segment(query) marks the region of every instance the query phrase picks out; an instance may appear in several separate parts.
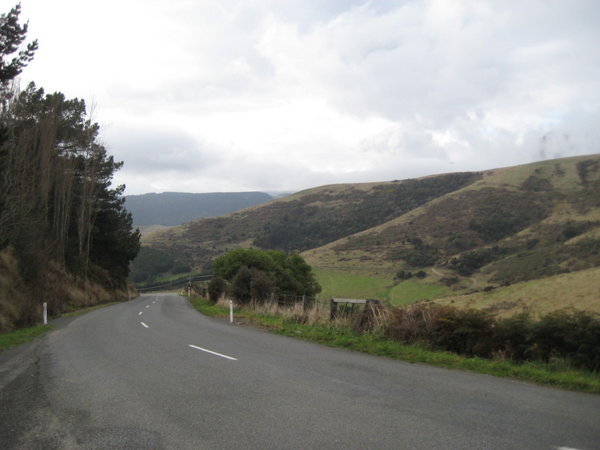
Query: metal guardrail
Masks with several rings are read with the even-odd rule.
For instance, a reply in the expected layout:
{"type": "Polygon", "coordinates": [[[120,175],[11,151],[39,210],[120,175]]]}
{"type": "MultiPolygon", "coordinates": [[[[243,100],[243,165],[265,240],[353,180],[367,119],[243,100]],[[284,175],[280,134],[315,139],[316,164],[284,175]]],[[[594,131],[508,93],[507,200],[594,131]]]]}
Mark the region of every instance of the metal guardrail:
{"type": "Polygon", "coordinates": [[[184,277],[167,282],[156,284],[150,286],[138,287],[136,285],[136,290],[139,292],[145,292],[158,290],[165,289],[174,289],[183,287],[193,282],[202,281],[207,281],[213,278],[213,274],[200,274],[190,277],[184,277]]]}

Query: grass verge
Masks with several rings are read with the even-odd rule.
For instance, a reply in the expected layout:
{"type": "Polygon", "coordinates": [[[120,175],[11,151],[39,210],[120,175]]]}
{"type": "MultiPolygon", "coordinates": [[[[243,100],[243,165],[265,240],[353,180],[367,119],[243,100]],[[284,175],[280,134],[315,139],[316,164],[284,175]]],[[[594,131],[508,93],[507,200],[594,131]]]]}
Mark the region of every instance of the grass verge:
{"type": "MultiPolygon", "coordinates": [[[[235,321],[241,321],[255,325],[275,333],[298,338],[334,347],[338,347],[391,358],[413,363],[424,363],[443,368],[463,370],[484,374],[530,382],[542,385],[590,393],[600,393],[600,377],[596,374],[586,371],[572,369],[563,364],[557,363],[528,362],[523,364],[518,364],[505,360],[494,360],[467,357],[448,352],[430,350],[414,345],[403,345],[375,333],[359,334],[349,328],[326,324],[315,324],[309,325],[299,324],[281,317],[234,308],[235,321]]],[[[202,314],[212,317],[228,317],[230,309],[217,305],[213,305],[207,300],[199,298],[190,298],[190,304],[202,314]]]]}
{"type": "Polygon", "coordinates": [[[8,333],[0,334],[0,353],[1,353],[15,346],[29,342],[33,340],[37,337],[53,329],[52,325],[40,325],[31,327],[19,329],[8,333]]]}
{"type": "MultiPolygon", "coordinates": [[[[0,353],[1,353],[13,347],[32,341],[37,337],[53,329],[53,325],[39,325],[31,327],[18,329],[7,333],[0,334],[0,353]]],[[[76,317],[92,311],[116,304],[121,302],[112,302],[80,309],[62,314],[61,317],[76,317]]]]}

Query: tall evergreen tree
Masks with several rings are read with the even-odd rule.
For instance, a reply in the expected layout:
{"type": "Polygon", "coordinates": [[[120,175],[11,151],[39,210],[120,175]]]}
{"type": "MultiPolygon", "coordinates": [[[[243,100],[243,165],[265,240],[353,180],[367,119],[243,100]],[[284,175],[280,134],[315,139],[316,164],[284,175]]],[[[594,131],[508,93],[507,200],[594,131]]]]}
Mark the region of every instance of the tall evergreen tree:
{"type": "Polygon", "coordinates": [[[115,160],[98,141],[99,126],[88,117],[85,101],[76,99],[68,99],[60,92],[49,94],[31,82],[22,92],[10,84],[32,58],[37,46],[37,40],[21,48],[26,36],[27,24],[19,25],[20,4],[7,13],[0,15],[0,90],[1,94],[0,127],[0,251],[9,245],[18,260],[22,278],[31,286],[30,305],[23,309],[22,325],[31,322],[35,309],[35,303],[46,287],[48,267],[58,268],[63,272],[69,272],[80,279],[92,279],[110,289],[125,287],[129,264],[139,250],[140,231],[133,231],[131,215],[124,209],[123,186],[113,187],[111,183],[114,174],[123,164],[115,160]]]}
{"type": "Polygon", "coordinates": [[[33,58],[34,54],[38,47],[37,40],[30,42],[23,49],[19,50],[25,40],[28,28],[28,23],[22,25],[18,22],[21,11],[20,2],[6,14],[0,14],[0,86],[4,91],[10,82],[21,73],[23,69],[33,58]],[[11,58],[16,53],[16,55],[11,58]]]}

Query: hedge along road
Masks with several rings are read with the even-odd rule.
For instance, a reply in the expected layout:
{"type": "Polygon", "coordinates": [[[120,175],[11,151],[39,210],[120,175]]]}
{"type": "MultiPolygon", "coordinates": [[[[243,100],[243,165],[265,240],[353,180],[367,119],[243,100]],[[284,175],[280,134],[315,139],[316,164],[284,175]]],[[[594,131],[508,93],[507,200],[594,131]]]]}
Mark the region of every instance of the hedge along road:
{"type": "MultiPolygon", "coordinates": [[[[42,338],[30,359],[30,364],[0,390],[0,446],[4,448],[147,448],[360,449],[391,448],[432,449],[465,448],[593,449],[600,443],[600,396],[558,390],[492,377],[400,362],[313,344],[205,317],[195,312],[181,296],[171,295],[149,295],[78,317],[42,338]]],[[[11,365],[3,358],[0,369],[11,365]]]]}

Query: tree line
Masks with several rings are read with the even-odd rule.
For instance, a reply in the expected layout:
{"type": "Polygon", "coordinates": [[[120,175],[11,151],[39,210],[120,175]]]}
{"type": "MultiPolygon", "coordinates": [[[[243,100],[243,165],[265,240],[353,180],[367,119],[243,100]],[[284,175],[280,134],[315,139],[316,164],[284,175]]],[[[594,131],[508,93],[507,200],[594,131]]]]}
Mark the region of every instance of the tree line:
{"type": "MultiPolygon", "coordinates": [[[[0,250],[11,250],[18,261],[20,274],[27,284],[41,284],[49,267],[85,280],[90,279],[112,289],[125,287],[130,262],[139,250],[139,231],[133,231],[131,215],[124,209],[122,194],[125,186],[114,187],[111,183],[113,175],[124,164],[113,159],[99,140],[99,125],[91,119],[84,101],[79,99],[68,99],[61,92],[49,93],[32,83],[21,90],[18,85],[17,77],[32,59],[37,48],[37,40],[26,44],[27,24],[20,24],[20,5],[16,6],[0,17],[0,250]]],[[[32,319],[25,317],[24,323],[32,319]]]]}

